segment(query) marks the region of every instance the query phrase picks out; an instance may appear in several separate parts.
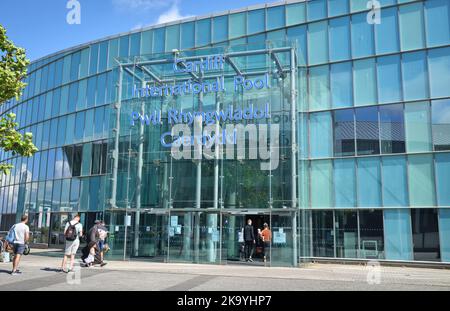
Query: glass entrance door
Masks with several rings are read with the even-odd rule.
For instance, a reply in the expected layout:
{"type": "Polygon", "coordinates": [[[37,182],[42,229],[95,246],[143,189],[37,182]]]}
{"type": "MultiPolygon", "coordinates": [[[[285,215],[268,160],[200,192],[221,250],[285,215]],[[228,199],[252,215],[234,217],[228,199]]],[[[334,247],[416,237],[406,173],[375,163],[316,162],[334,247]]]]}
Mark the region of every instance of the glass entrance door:
{"type": "Polygon", "coordinates": [[[131,258],[137,258],[159,262],[167,262],[167,225],[168,217],[166,213],[159,214],[149,213],[141,213],[137,216],[137,211],[134,215],[134,225],[131,229],[130,232],[132,244],[132,252],[130,255],[131,258]],[[137,223],[137,218],[139,216],[139,220],[137,223]]]}
{"type": "Polygon", "coordinates": [[[236,263],[245,263],[250,254],[253,261],[247,263],[257,265],[270,265],[270,243],[264,243],[261,232],[264,228],[264,224],[268,224],[268,230],[270,230],[270,225],[271,221],[270,217],[270,213],[252,213],[225,213],[222,217],[222,262],[231,264],[236,263]],[[255,242],[253,245],[246,247],[244,232],[244,228],[250,218],[251,219],[254,232],[255,242]],[[264,256],[267,259],[264,261],[264,256]]]}
{"type": "Polygon", "coordinates": [[[170,217],[168,225],[169,257],[169,262],[220,263],[220,214],[213,212],[197,211],[183,212],[170,212],[170,217]]]}
{"type": "Polygon", "coordinates": [[[64,232],[65,226],[67,222],[69,219],[69,214],[67,213],[52,213],[51,216],[51,224],[49,238],[49,246],[53,248],[63,248],[65,243],[64,232]]]}

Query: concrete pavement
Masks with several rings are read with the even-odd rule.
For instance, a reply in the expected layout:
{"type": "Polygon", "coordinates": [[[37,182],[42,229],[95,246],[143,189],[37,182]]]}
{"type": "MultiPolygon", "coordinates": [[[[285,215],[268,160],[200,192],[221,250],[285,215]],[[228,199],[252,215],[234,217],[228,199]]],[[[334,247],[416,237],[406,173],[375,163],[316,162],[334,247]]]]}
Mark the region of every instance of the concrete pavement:
{"type": "Polygon", "coordinates": [[[20,269],[24,274],[16,276],[10,276],[11,263],[0,263],[0,291],[7,290],[13,291],[20,290],[46,291],[61,290],[137,290],[168,291],[172,290],[187,291],[201,291],[206,290],[219,291],[253,290],[257,291],[266,290],[282,291],[299,290],[429,290],[450,290],[450,270],[438,269],[395,267],[369,267],[361,265],[313,264],[307,264],[299,268],[281,268],[277,267],[267,268],[248,265],[220,265],[170,264],[139,261],[126,262],[122,261],[111,261],[103,268],[77,268],[76,272],[68,274],[57,272],[61,258],[38,255],[23,256],[20,269]]]}

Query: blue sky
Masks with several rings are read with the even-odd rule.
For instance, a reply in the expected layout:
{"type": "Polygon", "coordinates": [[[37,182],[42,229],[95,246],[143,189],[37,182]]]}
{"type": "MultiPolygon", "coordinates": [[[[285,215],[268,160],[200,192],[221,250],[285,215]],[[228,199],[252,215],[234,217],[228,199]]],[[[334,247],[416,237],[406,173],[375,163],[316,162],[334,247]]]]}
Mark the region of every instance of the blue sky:
{"type": "Polygon", "coordinates": [[[8,37],[17,45],[26,48],[28,58],[32,60],[72,46],[145,26],[156,24],[160,21],[168,21],[189,16],[195,16],[235,9],[266,2],[275,2],[270,0],[228,0],[224,1],[212,0],[78,0],[81,5],[81,25],[69,25],[66,21],[66,16],[69,11],[66,7],[68,0],[1,0],[0,22],[7,30],[8,37]]]}

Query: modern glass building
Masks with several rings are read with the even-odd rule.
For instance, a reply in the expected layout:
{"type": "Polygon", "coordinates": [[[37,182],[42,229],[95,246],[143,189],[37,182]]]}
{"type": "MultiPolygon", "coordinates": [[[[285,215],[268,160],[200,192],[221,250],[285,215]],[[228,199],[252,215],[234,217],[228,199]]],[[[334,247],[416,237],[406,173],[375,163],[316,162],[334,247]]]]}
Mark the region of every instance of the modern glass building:
{"type": "MultiPolygon", "coordinates": [[[[24,213],[29,213],[34,242],[59,247],[63,244],[62,227],[72,214],[79,212],[86,227],[102,217],[110,228],[111,257],[165,262],[230,263],[241,259],[242,227],[250,217],[256,230],[267,222],[273,232],[269,260],[272,266],[293,266],[313,258],[329,258],[400,261],[450,262],[450,2],[446,0],[310,0],[267,4],[154,26],[84,44],[37,60],[30,65],[25,92],[20,101],[11,100],[0,108],[2,114],[15,112],[22,132],[32,131],[39,152],[29,159],[2,152],[0,161],[14,164],[11,175],[2,177],[0,187],[0,231],[5,231],[24,213]],[[231,144],[207,146],[207,139],[195,139],[207,129],[217,137],[231,135],[231,144]],[[379,24],[377,20],[377,4],[381,5],[379,24]]],[[[254,258],[259,259],[261,249],[257,246],[254,258]]]]}

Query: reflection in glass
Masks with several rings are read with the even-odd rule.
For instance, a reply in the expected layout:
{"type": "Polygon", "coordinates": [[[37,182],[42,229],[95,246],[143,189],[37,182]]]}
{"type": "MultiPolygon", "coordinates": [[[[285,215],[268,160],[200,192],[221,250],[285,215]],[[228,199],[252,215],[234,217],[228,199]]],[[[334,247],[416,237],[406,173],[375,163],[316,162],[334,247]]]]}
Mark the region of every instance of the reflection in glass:
{"type": "Polygon", "coordinates": [[[336,245],[336,258],[357,258],[358,240],[357,213],[356,211],[335,211],[336,245]]]}
{"type": "Polygon", "coordinates": [[[355,126],[353,109],[347,109],[343,110],[337,110],[333,112],[334,142],[334,156],[351,156],[355,155],[355,126]]]}
{"type": "Polygon", "coordinates": [[[433,101],[432,102],[432,126],[433,140],[434,150],[439,151],[450,150],[450,99],[433,101]]]}
{"type": "Polygon", "coordinates": [[[412,209],[411,212],[412,225],[413,243],[414,260],[425,261],[440,261],[440,248],[437,209],[412,209]]]}
{"type": "Polygon", "coordinates": [[[359,257],[369,259],[384,259],[384,239],[383,216],[383,212],[380,210],[368,210],[366,211],[359,211],[360,244],[360,250],[359,257]]]}
{"type": "Polygon", "coordinates": [[[333,211],[312,211],[313,250],[313,256],[318,257],[334,257],[334,240],[333,217],[333,211]]]}
{"type": "Polygon", "coordinates": [[[379,136],[378,113],[378,107],[368,107],[366,108],[360,108],[356,109],[356,129],[357,149],[358,155],[365,155],[378,154],[380,153],[379,146],[379,136]]]}
{"type": "Polygon", "coordinates": [[[405,133],[404,124],[403,105],[401,104],[394,105],[380,106],[380,125],[381,147],[381,151],[384,155],[384,153],[405,153],[405,133]]]}

